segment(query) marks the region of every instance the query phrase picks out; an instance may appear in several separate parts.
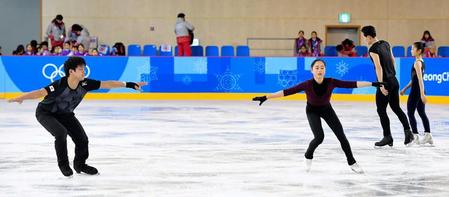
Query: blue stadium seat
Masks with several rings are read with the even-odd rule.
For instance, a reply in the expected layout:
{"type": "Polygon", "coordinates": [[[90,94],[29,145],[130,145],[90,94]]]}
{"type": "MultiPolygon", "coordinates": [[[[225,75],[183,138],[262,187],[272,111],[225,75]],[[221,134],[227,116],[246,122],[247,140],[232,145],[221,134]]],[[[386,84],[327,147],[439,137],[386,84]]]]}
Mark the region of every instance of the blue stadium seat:
{"type": "Polygon", "coordinates": [[[405,48],[402,46],[395,46],[392,48],[393,56],[396,57],[405,57],[405,48]]]}
{"type": "Polygon", "coordinates": [[[324,55],[327,56],[337,56],[337,53],[336,46],[326,46],[324,49],[324,55]]]}
{"type": "Polygon", "coordinates": [[[206,56],[219,56],[219,50],[218,46],[207,46],[206,49],[206,56]]]}
{"type": "Polygon", "coordinates": [[[236,51],[237,51],[236,54],[238,56],[250,56],[250,50],[248,46],[237,46],[236,51]]]}
{"type": "Polygon", "coordinates": [[[438,56],[441,57],[449,57],[449,46],[442,46],[438,48],[438,56]]]}
{"type": "Polygon", "coordinates": [[[407,52],[407,57],[412,57],[411,50],[412,46],[409,46],[407,49],[406,54],[407,52]]]}
{"type": "Polygon", "coordinates": [[[235,56],[234,49],[234,47],[232,46],[226,45],[228,46],[222,46],[221,49],[221,56],[235,56]]]}
{"type": "Polygon", "coordinates": [[[204,56],[204,50],[202,46],[192,46],[191,48],[192,52],[192,56],[204,56]]]}
{"type": "Polygon", "coordinates": [[[145,56],[156,56],[157,54],[157,47],[154,45],[148,44],[150,45],[144,45],[143,54],[145,56]]]}
{"type": "Polygon", "coordinates": [[[362,57],[363,57],[367,56],[368,50],[369,49],[365,46],[356,46],[355,49],[357,52],[357,56],[362,57]]]}
{"type": "Polygon", "coordinates": [[[132,44],[128,45],[128,56],[141,56],[141,46],[137,44],[132,44]]]}
{"type": "Polygon", "coordinates": [[[179,56],[178,53],[179,53],[178,48],[179,47],[175,46],[174,51],[174,56],[179,56]]]}
{"type": "Polygon", "coordinates": [[[173,51],[171,46],[167,45],[166,46],[164,49],[164,45],[161,45],[159,48],[159,56],[173,56],[173,51]]]}

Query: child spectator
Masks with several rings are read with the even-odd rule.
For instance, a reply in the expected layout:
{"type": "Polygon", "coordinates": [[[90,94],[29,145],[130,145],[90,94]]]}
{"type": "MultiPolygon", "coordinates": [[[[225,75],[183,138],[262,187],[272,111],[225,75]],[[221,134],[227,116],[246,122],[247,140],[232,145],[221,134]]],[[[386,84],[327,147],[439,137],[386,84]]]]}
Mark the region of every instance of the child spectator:
{"type": "Polygon", "coordinates": [[[311,55],[315,57],[322,56],[321,50],[321,46],[322,40],[318,37],[317,36],[317,32],[312,30],[311,37],[308,41],[308,45],[310,49],[311,55]]]}
{"type": "Polygon", "coordinates": [[[53,52],[53,55],[56,56],[61,56],[62,52],[62,48],[60,46],[56,46],[52,48],[53,52]]]}
{"type": "Polygon", "coordinates": [[[118,42],[114,44],[111,53],[112,56],[125,56],[126,54],[125,47],[123,43],[119,42],[118,42]]]}
{"type": "Polygon", "coordinates": [[[52,55],[50,51],[48,49],[48,42],[44,41],[42,42],[41,42],[40,46],[41,50],[39,54],[39,55],[44,56],[50,56],[52,55]]]}
{"type": "Polygon", "coordinates": [[[71,52],[66,56],[76,56],[74,55],[78,54],[78,47],[76,46],[72,46],[71,48],[71,52]]]}
{"type": "Polygon", "coordinates": [[[433,38],[430,33],[431,32],[427,30],[425,31],[424,32],[421,41],[422,42],[425,44],[424,57],[436,57],[436,47],[435,42],[433,38]]]}
{"type": "Polygon", "coordinates": [[[23,45],[18,45],[18,48],[17,46],[16,50],[13,51],[13,55],[20,55],[18,56],[23,55],[24,55],[25,51],[25,49],[23,45]]]}
{"type": "Polygon", "coordinates": [[[345,40],[341,42],[343,43],[341,44],[342,48],[341,53],[343,57],[355,57],[357,55],[355,50],[355,46],[352,40],[346,39],[345,40]]]}
{"type": "Polygon", "coordinates": [[[306,50],[308,50],[306,44],[307,46],[307,40],[304,36],[304,31],[302,30],[301,29],[298,33],[298,38],[295,39],[295,43],[294,54],[295,56],[299,56],[300,50],[302,46],[305,46],[306,48],[306,50]]]}
{"type": "Polygon", "coordinates": [[[26,50],[24,55],[30,56],[35,55],[33,48],[31,45],[32,44],[27,44],[26,46],[26,50]]]}
{"type": "Polygon", "coordinates": [[[38,52],[38,42],[36,40],[32,40],[31,39],[30,44],[33,49],[33,53],[36,55],[38,52]]]}
{"type": "Polygon", "coordinates": [[[95,48],[91,49],[89,49],[88,56],[99,56],[98,50],[95,48]]]}
{"type": "Polygon", "coordinates": [[[98,51],[95,47],[93,50],[92,48],[92,56],[102,56],[100,55],[99,55],[98,51]]]}
{"type": "Polygon", "coordinates": [[[74,54],[76,55],[74,56],[85,56],[86,54],[86,52],[83,44],[79,44],[78,47],[78,52],[74,54]]]}
{"type": "Polygon", "coordinates": [[[342,53],[343,49],[343,46],[344,45],[340,44],[336,46],[337,54],[338,57],[343,57],[346,56],[342,53]]]}
{"type": "Polygon", "coordinates": [[[63,46],[63,48],[60,55],[63,56],[68,56],[71,52],[70,48],[71,48],[70,42],[65,42],[63,46]]]}
{"type": "Polygon", "coordinates": [[[309,57],[310,55],[310,54],[305,44],[304,43],[301,47],[300,45],[300,48],[298,52],[297,56],[302,57],[309,57]]]}

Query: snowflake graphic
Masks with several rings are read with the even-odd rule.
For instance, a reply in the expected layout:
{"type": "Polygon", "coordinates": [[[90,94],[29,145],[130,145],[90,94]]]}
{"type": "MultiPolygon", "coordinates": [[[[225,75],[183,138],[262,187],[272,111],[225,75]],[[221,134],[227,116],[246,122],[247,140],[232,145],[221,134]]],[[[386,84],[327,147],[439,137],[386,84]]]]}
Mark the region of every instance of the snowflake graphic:
{"type": "Polygon", "coordinates": [[[254,69],[256,73],[261,74],[263,74],[265,71],[265,62],[263,58],[256,58],[254,59],[255,69],[254,69]]]}
{"type": "Polygon", "coordinates": [[[278,76],[278,84],[285,88],[286,87],[290,87],[296,84],[298,79],[297,78],[297,70],[281,70],[279,75],[278,76]]]}
{"type": "Polygon", "coordinates": [[[188,86],[189,85],[192,83],[192,80],[190,76],[184,76],[182,80],[183,84],[188,86]]]}
{"type": "Polygon", "coordinates": [[[339,76],[340,74],[340,77],[344,76],[349,70],[349,66],[346,62],[342,61],[340,61],[336,66],[336,72],[339,76]]]}
{"type": "Polygon", "coordinates": [[[220,75],[216,75],[216,76],[218,80],[218,84],[215,90],[227,92],[236,91],[240,91],[241,89],[239,85],[238,84],[240,77],[240,75],[231,73],[228,69],[226,72],[220,75]]]}
{"type": "Polygon", "coordinates": [[[199,73],[207,73],[207,59],[205,58],[198,58],[194,61],[193,65],[194,63],[193,67],[194,65],[194,70],[199,73]]]}

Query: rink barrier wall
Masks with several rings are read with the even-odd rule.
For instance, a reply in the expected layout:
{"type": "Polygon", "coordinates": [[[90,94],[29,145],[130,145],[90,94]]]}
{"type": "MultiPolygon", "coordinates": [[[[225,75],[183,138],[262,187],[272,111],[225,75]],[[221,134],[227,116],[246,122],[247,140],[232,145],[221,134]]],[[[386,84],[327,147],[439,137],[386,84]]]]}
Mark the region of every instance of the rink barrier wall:
{"type": "MultiPolygon", "coordinates": [[[[87,64],[86,77],[100,80],[145,81],[151,83],[143,89],[143,94],[138,94],[133,90],[123,88],[110,90],[98,90],[86,96],[90,99],[129,99],[192,100],[244,100],[256,95],[274,92],[290,87],[298,83],[311,78],[310,65],[315,58],[275,57],[85,57],[87,64]]],[[[60,78],[64,75],[62,66],[67,57],[11,56],[0,56],[0,98],[8,98],[23,92],[27,92],[43,87],[60,78]]],[[[426,68],[424,79],[427,94],[431,103],[449,103],[449,58],[425,58],[426,68]]],[[[326,76],[344,80],[375,81],[374,67],[369,58],[348,58],[326,57],[326,76]]],[[[352,101],[373,101],[376,88],[368,87],[369,88],[346,89],[338,88],[334,90],[333,100],[352,101]]],[[[397,76],[402,88],[410,79],[410,71],[414,61],[414,58],[396,58],[396,66],[397,76]]],[[[286,100],[304,99],[303,93],[286,98],[286,100]]]]}
{"type": "MultiPolygon", "coordinates": [[[[266,93],[139,93],[110,93],[106,94],[102,93],[90,93],[86,95],[85,99],[94,100],[245,100],[251,102],[252,97],[264,95],[266,93]]],[[[332,101],[353,102],[375,102],[375,95],[349,94],[332,94],[332,101]]],[[[445,96],[428,96],[428,103],[435,104],[449,104],[449,98],[445,96]]],[[[305,94],[297,94],[277,99],[275,100],[298,101],[305,101],[306,99],[305,94]]],[[[0,99],[4,98],[5,99],[12,98],[18,96],[23,93],[5,93],[2,97],[0,94],[0,99]]],[[[400,98],[402,103],[405,103],[407,100],[407,96],[401,96],[400,98]]]]}

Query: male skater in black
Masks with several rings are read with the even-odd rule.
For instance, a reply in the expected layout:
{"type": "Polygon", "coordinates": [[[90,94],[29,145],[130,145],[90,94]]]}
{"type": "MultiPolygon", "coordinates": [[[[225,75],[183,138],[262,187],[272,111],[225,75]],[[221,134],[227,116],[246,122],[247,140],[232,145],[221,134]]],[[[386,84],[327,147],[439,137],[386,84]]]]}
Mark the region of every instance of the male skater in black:
{"type": "Polygon", "coordinates": [[[388,103],[403,125],[405,137],[404,143],[406,146],[410,145],[414,138],[409,125],[406,115],[400,107],[399,98],[399,83],[396,77],[394,57],[390,47],[389,43],[383,40],[378,40],[376,37],[376,29],[372,26],[364,26],[361,31],[367,42],[370,46],[369,53],[371,59],[375,66],[375,70],[378,82],[384,82],[387,84],[378,88],[376,94],[376,102],[377,110],[383,130],[383,139],[375,143],[376,148],[387,145],[393,146],[393,140],[390,129],[390,122],[386,110],[388,103]]]}
{"type": "Polygon", "coordinates": [[[71,176],[73,172],[69,165],[69,161],[67,153],[67,134],[71,137],[75,144],[75,156],[73,166],[77,173],[84,173],[92,175],[98,174],[98,170],[95,168],[86,164],[86,161],[89,155],[88,148],[88,138],[83,128],[73,112],[88,91],[100,89],[107,89],[125,87],[137,90],[141,90],[141,86],[148,84],[145,82],[136,83],[132,82],[108,81],[99,81],[85,78],[85,60],[81,57],[69,57],[64,64],[65,76],[49,85],[43,88],[30,92],[9,100],[9,102],[14,102],[21,103],[25,100],[30,99],[37,99],[45,96],[44,100],[39,103],[36,112],[36,117],[40,124],[55,137],[55,146],[59,168],[64,176],[71,176]]]}

